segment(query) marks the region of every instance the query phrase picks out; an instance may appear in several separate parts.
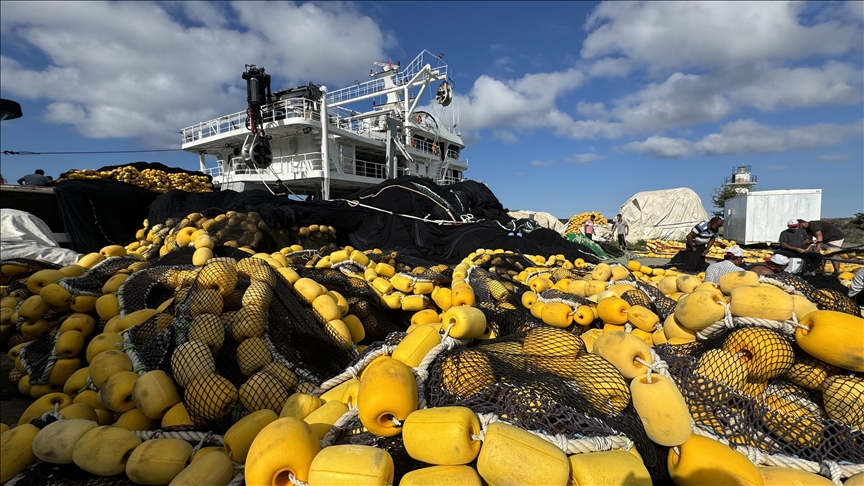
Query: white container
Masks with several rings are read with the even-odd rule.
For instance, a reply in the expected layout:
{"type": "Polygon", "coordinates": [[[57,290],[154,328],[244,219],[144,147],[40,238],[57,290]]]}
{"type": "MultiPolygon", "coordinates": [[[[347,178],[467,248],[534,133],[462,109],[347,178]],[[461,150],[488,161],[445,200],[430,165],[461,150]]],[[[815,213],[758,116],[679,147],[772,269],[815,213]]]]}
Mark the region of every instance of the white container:
{"type": "Polygon", "coordinates": [[[821,216],[821,189],[795,189],[789,190],[755,191],[725,201],[724,210],[724,238],[743,244],[777,242],[781,232],[787,228],[786,223],[791,219],[818,220],[821,216]]]}

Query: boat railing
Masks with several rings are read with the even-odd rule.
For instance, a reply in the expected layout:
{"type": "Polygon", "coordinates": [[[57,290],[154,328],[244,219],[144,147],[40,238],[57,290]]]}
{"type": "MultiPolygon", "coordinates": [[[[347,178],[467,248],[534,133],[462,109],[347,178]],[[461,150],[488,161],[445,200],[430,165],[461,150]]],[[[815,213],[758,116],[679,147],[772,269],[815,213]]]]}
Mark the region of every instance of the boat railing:
{"type": "Polygon", "coordinates": [[[437,183],[440,185],[449,185],[461,182],[465,179],[456,177],[449,175],[439,177],[437,183]]]}
{"type": "MultiPolygon", "coordinates": [[[[408,83],[428,64],[433,72],[442,79],[446,79],[448,72],[448,65],[443,62],[441,57],[433,54],[429,50],[425,50],[404,66],[398,66],[398,70],[391,81],[397,86],[402,86],[408,83]]],[[[386,89],[384,77],[390,76],[383,73],[380,77],[361,83],[356,81],[354,85],[327,93],[327,103],[349,102],[354,99],[364,97],[386,89]]]]}
{"type": "MultiPolygon", "coordinates": [[[[295,118],[320,121],[320,106],[318,102],[304,98],[294,98],[292,99],[280,100],[262,107],[262,116],[265,130],[279,121],[295,118]]],[[[180,131],[182,144],[195,142],[225,133],[246,131],[247,112],[243,111],[227,115],[191,126],[180,131]]],[[[385,141],[386,137],[382,124],[378,118],[356,118],[359,113],[343,107],[328,108],[328,122],[333,127],[349,131],[374,140],[385,141]]],[[[462,136],[454,127],[441,124],[448,132],[462,136]]]]}
{"type": "MultiPolygon", "coordinates": [[[[237,175],[257,175],[269,179],[274,175],[287,180],[293,180],[295,174],[323,170],[323,158],[321,152],[312,152],[303,154],[274,157],[270,167],[262,169],[248,166],[242,157],[234,157],[228,162],[227,167],[223,160],[218,161],[217,166],[206,168],[204,172],[212,177],[221,176],[226,179],[230,179],[237,175]]],[[[381,179],[385,179],[386,169],[384,163],[370,161],[348,157],[334,157],[331,163],[331,169],[334,173],[381,179]]]]}

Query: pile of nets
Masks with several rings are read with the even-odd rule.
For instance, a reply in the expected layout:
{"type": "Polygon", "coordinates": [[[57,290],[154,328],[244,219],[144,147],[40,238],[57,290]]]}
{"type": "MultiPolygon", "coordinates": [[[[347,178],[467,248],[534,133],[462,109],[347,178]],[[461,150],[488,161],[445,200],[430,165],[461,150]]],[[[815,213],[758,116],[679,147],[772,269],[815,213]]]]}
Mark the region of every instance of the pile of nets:
{"type": "Polygon", "coordinates": [[[29,261],[3,261],[2,332],[15,368],[8,378],[35,401],[10,433],[35,455],[12,474],[21,474],[16,484],[45,484],[62,475],[71,485],[104,481],[170,481],[173,476],[222,474],[215,483],[270,481],[284,467],[282,480],[312,484],[360,481],[358,474],[384,485],[457,473],[460,482],[568,484],[594,484],[609,476],[656,483],[685,481],[693,463],[706,464],[712,480],[768,474],[763,466],[778,466],[836,481],[864,472],[864,367],[860,362],[864,325],[859,309],[842,293],[813,287],[795,276],[761,278],[747,271],[728,275],[718,286],[669,270],[646,279],[650,272],[553,253],[537,254],[478,249],[454,265],[392,251],[339,245],[336,241],[313,247],[287,246],[268,254],[222,245],[185,246],[148,260],[112,245],[65,268],[29,261]],[[95,451],[96,443],[112,444],[128,461],[103,470],[93,454],[71,457],[75,466],[62,464],[40,445],[66,436],[77,418],[108,426],[76,435],[76,449],[95,451]],[[165,468],[147,468],[146,454],[166,454],[165,468]]]}
{"type": "Polygon", "coordinates": [[[569,219],[563,232],[564,234],[569,233],[582,233],[585,223],[589,220],[592,215],[595,217],[594,224],[598,226],[607,226],[611,224],[601,212],[585,212],[578,214],[576,214],[569,219]]]}
{"type": "Polygon", "coordinates": [[[212,192],[213,188],[211,177],[200,172],[193,172],[182,169],[168,167],[160,163],[137,162],[118,166],[108,166],[97,169],[72,169],[62,174],[58,180],[60,182],[67,180],[114,180],[139,187],[159,193],[164,193],[174,189],[189,192],[212,192]]]}

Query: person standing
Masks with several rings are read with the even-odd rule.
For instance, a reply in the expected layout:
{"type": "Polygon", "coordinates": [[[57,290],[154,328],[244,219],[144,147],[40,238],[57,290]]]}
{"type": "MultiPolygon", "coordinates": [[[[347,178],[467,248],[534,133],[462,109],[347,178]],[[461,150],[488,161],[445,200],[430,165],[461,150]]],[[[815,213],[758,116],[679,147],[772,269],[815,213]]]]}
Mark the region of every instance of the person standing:
{"type": "Polygon", "coordinates": [[[620,249],[626,250],[626,237],[629,233],[629,226],[627,222],[623,219],[621,214],[617,214],[616,218],[613,222],[612,228],[613,232],[617,235],[617,239],[618,243],[620,249]]]}
{"type": "Polygon", "coordinates": [[[288,193],[286,188],[281,180],[277,179],[275,185],[274,191],[273,192],[275,196],[282,197],[288,197],[288,193]]]}
{"type": "Polygon", "coordinates": [[[806,230],[801,228],[797,219],[792,219],[787,222],[787,229],[781,232],[779,238],[780,248],[776,253],[791,258],[798,258],[804,260],[804,267],[801,273],[810,273],[820,267],[822,259],[821,254],[814,252],[808,252],[807,248],[811,245],[812,237],[808,235],[806,230]]]}
{"type": "Polygon", "coordinates": [[[706,269],[704,281],[707,282],[719,283],[719,278],[728,273],[736,272],[742,270],[741,266],[744,258],[744,251],[739,247],[732,247],[726,250],[723,261],[717,262],[710,265],[706,269]]]}
{"type": "Polygon", "coordinates": [[[44,175],[44,171],[41,169],[36,169],[33,174],[28,174],[21,178],[17,181],[19,185],[32,186],[47,186],[51,185],[51,180],[44,175]]]}
{"type": "MultiPolygon", "coordinates": [[[[688,234],[686,240],[686,248],[678,252],[670,261],[670,265],[679,265],[682,270],[688,272],[697,272],[700,267],[704,266],[705,262],[705,258],[711,248],[714,244],[719,235],[718,231],[723,226],[723,219],[719,217],[713,217],[711,220],[697,224],[692,229],[688,234]]],[[[719,243],[722,249],[726,247],[724,243],[719,243]]]]}
{"type": "Polygon", "coordinates": [[[857,304],[860,307],[864,307],[864,267],[858,269],[851,281],[848,294],[857,304]]]}
{"type": "MultiPolygon", "coordinates": [[[[815,250],[818,254],[823,248],[826,250],[841,250],[846,235],[838,228],[829,222],[821,220],[807,221],[798,219],[799,225],[806,230],[807,234],[811,236],[815,239],[815,250]]],[[[832,266],[835,274],[838,274],[840,270],[837,262],[831,261],[832,266]]]]}
{"type": "Polygon", "coordinates": [[[584,234],[588,239],[593,240],[594,233],[594,229],[595,215],[591,214],[589,218],[585,223],[584,228],[584,234]]]}

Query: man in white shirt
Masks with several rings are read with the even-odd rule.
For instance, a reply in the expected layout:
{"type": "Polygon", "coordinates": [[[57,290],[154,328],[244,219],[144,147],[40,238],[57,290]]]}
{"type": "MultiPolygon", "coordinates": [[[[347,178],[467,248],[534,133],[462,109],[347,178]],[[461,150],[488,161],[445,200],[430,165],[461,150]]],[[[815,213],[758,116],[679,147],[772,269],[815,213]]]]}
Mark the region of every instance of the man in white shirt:
{"type": "Polygon", "coordinates": [[[848,295],[861,307],[864,307],[864,267],[857,270],[850,284],[848,295]]]}
{"type": "Polygon", "coordinates": [[[626,237],[629,233],[629,227],[628,222],[624,221],[621,214],[617,214],[617,215],[612,225],[612,231],[617,234],[617,239],[620,249],[626,250],[626,237]]]}
{"type": "Polygon", "coordinates": [[[731,247],[726,250],[723,261],[717,262],[712,264],[706,269],[704,281],[707,282],[719,283],[719,278],[723,275],[734,272],[742,271],[741,265],[744,257],[744,251],[739,247],[731,247]]]}

